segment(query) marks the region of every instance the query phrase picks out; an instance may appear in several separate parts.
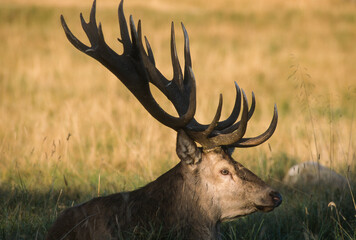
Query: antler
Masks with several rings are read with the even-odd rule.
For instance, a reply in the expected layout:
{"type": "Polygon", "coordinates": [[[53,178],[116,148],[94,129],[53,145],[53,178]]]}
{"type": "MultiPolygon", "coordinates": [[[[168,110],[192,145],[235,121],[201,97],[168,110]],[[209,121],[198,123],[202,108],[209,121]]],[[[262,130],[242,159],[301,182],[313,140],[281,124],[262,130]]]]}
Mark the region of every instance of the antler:
{"type": "Polygon", "coordinates": [[[195,78],[192,69],[188,35],[183,23],[182,27],[184,36],[184,56],[185,62],[183,75],[177,55],[175,39],[174,23],[171,27],[171,55],[173,71],[173,80],[167,80],[156,67],[153,52],[146,37],[145,42],[147,54],[143,45],[142,36],[141,21],[139,21],[136,29],[132,16],[130,16],[130,24],[131,39],[123,10],[123,0],[120,3],[118,12],[121,38],[119,42],[123,43],[123,53],[120,55],[113,51],[105,42],[102,30],[101,24],[97,25],[95,16],[96,8],[96,1],[94,0],[91,11],[89,22],[86,22],[80,13],[82,27],[88,37],[91,46],[87,46],[75,37],[69,29],[61,14],[61,22],[68,40],[79,50],[97,60],[118,77],[123,84],[129,89],[149,113],[161,123],[177,131],[182,129],[195,141],[201,144],[203,148],[211,148],[219,146],[248,147],[259,145],[271,137],[276,127],[278,118],[276,106],[275,106],[273,119],[266,132],[255,138],[242,138],[246,131],[247,123],[255,110],[255,98],[252,92],[252,103],[249,111],[246,95],[242,89],[242,102],[243,108],[241,120],[236,122],[241,109],[241,90],[235,82],[236,94],[235,105],[229,117],[225,120],[219,122],[222,108],[222,95],[220,95],[218,107],[213,121],[208,125],[203,125],[196,121],[194,117],[196,108],[196,87],[195,78]],[[151,93],[149,83],[152,82],[172,103],[178,113],[178,117],[173,116],[164,111],[155,100],[151,93]]]}

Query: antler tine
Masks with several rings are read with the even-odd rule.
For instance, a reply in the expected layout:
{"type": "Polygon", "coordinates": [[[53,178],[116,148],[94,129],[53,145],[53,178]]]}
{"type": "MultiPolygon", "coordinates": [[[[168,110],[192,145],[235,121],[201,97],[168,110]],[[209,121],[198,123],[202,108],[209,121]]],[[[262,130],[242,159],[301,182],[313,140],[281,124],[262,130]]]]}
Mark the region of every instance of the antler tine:
{"type": "MultiPolygon", "coordinates": [[[[240,122],[235,123],[239,115],[241,108],[241,91],[239,87],[235,81],[235,83],[236,95],[234,107],[229,117],[225,120],[217,123],[216,127],[215,128],[211,134],[213,136],[230,133],[234,131],[239,127],[240,123],[240,122]]],[[[209,125],[202,124],[198,123],[194,118],[194,121],[190,122],[188,129],[194,131],[204,131],[209,125]]],[[[248,113],[248,119],[249,121],[254,112],[255,108],[255,96],[253,92],[252,93],[252,101],[249,112],[248,113]]]]}
{"type": "MultiPolygon", "coordinates": [[[[143,46],[142,37],[142,33],[141,20],[139,20],[137,25],[137,29],[136,29],[133,17],[134,16],[130,15],[130,25],[132,41],[133,49],[135,51],[137,51],[138,57],[141,64],[143,64],[145,63],[140,61],[142,61],[142,58],[147,57],[146,53],[143,46]]],[[[135,54],[134,52],[133,54],[135,54]]],[[[141,70],[143,70],[142,68],[141,70]]]]}
{"type": "Polygon", "coordinates": [[[192,128],[186,130],[187,134],[193,138],[196,141],[200,143],[205,149],[209,149],[220,146],[227,146],[232,144],[240,140],[246,132],[248,119],[248,103],[247,98],[245,93],[241,88],[243,97],[243,110],[242,115],[238,128],[231,132],[224,134],[214,135],[216,134],[214,129],[216,126],[221,113],[222,101],[222,95],[220,95],[219,107],[214,119],[207,129],[203,131],[196,131],[192,128]]]}
{"type": "MultiPolygon", "coordinates": [[[[213,132],[215,136],[216,135],[225,134],[230,133],[234,131],[239,128],[240,124],[240,121],[239,121],[235,123],[234,124],[229,126],[225,128],[220,130],[218,128],[217,130],[213,132]]],[[[252,102],[250,108],[248,112],[248,121],[250,120],[254,112],[256,103],[255,98],[255,96],[253,92],[252,93],[252,102]]]]}
{"type": "Polygon", "coordinates": [[[143,45],[142,36],[142,31],[141,20],[139,20],[138,23],[137,32],[138,30],[138,46],[141,56],[147,56],[143,45]]]}
{"type": "Polygon", "coordinates": [[[252,116],[255,110],[256,101],[255,100],[255,95],[253,91],[252,94],[252,101],[249,112],[248,118],[250,119],[252,116]]]}
{"type": "Polygon", "coordinates": [[[123,4],[124,0],[122,0],[119,5],[118,11],[119,25],[121,38],[119,41],[123,44],[124,54],[128,54],[130,52],[131,48],[131,42],[128,29],[126,20],[123,9],[123,4]]]}
{"type": "Polygon", "coordinates": [[[96,0],[94,0],[93,3],[90,14],[89,21],[88,23],[85,21],[83,16],[81,12],[80,16],[81,22],[82,27],[86,34],[92,46],[92,48],[88,50],[92,51],[96,48],[99,47],[99,44],[104,42],[103,36],[101,31],[98,28],[96,21],[96,16],[95,18],[96,12],[96,0]]]}
{"type": "Polygon", "coordinates": [[[62,26],[65,32],[67,38],[71,43],[71,44],[79,50],[83,52],[86,52],[89,48],[88,46],[84,44],[74,36],[68,27],[62,14],[60,17],[62,26]]]}
{"type": "Polygon", "coordinates": [[[132,14],[131,16],[130,14],[129,22],[131,34],[132,46],[134,47],[133,49],[137,48],[136,49],[138,52],[139,48],[138,46],[139,44],[138,41],[139,43],[139,38],[136,28],[133,18],[132,14]]]}
{"type": "Polygon", "coordinates": [[[235,85],[236,93],[235,103],[232,111],[230,115],[226,120],[222,121],[217,124],[216,130],[221,130],[226,128],[232,125],[237,119],[240,113],[241,107],[241,92],[239,87],[237,83],[235,82],[234,81],[235,85]]]}
{"type": "Polygon", "coordinates": [[[262,134],[256,137],[252,138],[243,138],[236,142],[230,145],[232,147],[245,148],[249,147],[253,147],[261,144],[268,140],[273,134],[277,126],[278,120],[278,114],[277,107],[275,104],[274,108],[274,112],[273,117],[269,126],[267,130],[262,134]]]}
{"type": "Polygon", "coordinates": [[[181,23],[182,31],[183,29],[184,39],[184,50],[185,68],[185,76],[186,76],[188,68],[190,67],[191,69],[192,65],[190,50],[189,41],[189,37],[185,27],[183,23],[181,23]]]}
{"type": "Polygon", "coordinates": [[[145,41],[148,54],[148,56],[152,64],[155,66],[155,62],[154,55],[148,40],[146,36],[145,37],[145,41]]]}
{"type": "Polygon", "coordinates": [[[171,26],[171,57],[173,69],[173,78],[172,80],[179,88],[181,91],[183,88],[183,76],[182,72],[178,58],[176,47],[175,37],[174,24],[172,21],[171,26]]]}
{"type": "Polygon", "coordinates": [[[245,133],[247,128],[248,118],[248,103],[246,95],[243,89],[240,90],[242,90],[243,100],[243,110],[242,115],[239,126],[234,132],[225,134],[221,134],[210,138],[210,140],[214,142],[220,144],[217,146],[225,146],[229,145],[238,141],[243,137],[245,133]]]}
{"type": "Polygon", "coordinates": [[[203,132],[204,135],[208,136],[212,133],[216,126],[221,116],[222,107],[223,103],[223,98],[221,93],[219,96],[219,102],[217,110],[215,115],[212,121],[206,130],[204,131],[203,132]]]}
{"type": "Polygon", "coordinates": [[[223,101],[222,94],[220,94],[219,98],[219,102],[217,110],[214,117],[212,121],[204,131],[194,131],[186,129],[187,130],[185,130],[188,135],[197,142],[201,144],[204,148],[213,148],[217,146],[211,141],[209,137],[211,133],[212,133],[218,122],[220,118],[221,114],[223,101]]]}
{"type": "Polygon", "coordinates": [[[90,14],[89,23],[88,25],[90,25],[90,24],[94,26],[97,26],[96,21],[96,0],[94,0],[93,3],[90,14]]]}
{"type": "MultiPolygon", "coordinates": [[[[85,32],[92,46],[97,46],[98,39],[94,37],[98,35],[98,31],[95,17],[96,9],[96,0],[94,0],[92,6],[90,14],[89,22],[87,24],[83,17],[82,13],[80,13],[81,24],[83,29],[85,32]]],[[[83,52],[87,52],[93,49],[84,44],[79,40],[75,37],[68,27],[62,14],[60,17],[62,26],[64,30],[68,40],[79,50],[83,52]]]]}

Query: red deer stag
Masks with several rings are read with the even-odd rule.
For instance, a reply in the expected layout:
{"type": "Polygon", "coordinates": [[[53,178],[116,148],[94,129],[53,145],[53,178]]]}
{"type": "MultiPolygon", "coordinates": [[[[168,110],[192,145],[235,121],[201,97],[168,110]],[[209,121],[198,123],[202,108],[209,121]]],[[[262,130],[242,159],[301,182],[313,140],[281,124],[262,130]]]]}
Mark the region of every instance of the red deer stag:
{"type": "Polygon", "coordinates": [[[119,56],[105,42],[101,26],[97,25],[95,16],[96,4],[94,0],[88,24],[80,15],[82,26],[90,42],[90,47],[78,40],[68,28],[62,15],[61,22],[68,39],[76,48],[100,62],[122,81],[125,86],[130,90],[149,113],[162,124],[177,131],[176,151],[180,161],[177,165],[154,181],[139,189],[131,192],[123,192],[104,197],[95,198],[85,203],[70,208],[62,212],[49,231],[47,239],[126,239],[130,238],[144,239],[142,234],[146,231],[151,234],[157,233],[156,238],[165,239],[220,239],[219,227],[221,222],[228,221],[258,211],[269,212],[282,203],[282,196],[254,174],[231,157],[232,150],[237,147],[251,147],[261,144],[271,137],[276,127],[278,118],[276,106],[270,126],[262,135],[251,138],[243,138],[249,120],[254,112],[255,98],[252,93],[252,105],[248,110],[248,102],[245,94],[235,82],[236,92],[235,104],[231,114],[225,121],[219,121],[222,107],[222,96],[221,94],[215,116],[209,125],[200,124],[194,117],[196,108],[196,84],[192,69],[188,35],[183,24],[185,65],[183,75],[177,55],[173,23],[171,30],[171,56],[174,76],[171,81],[167,80],[156,67],[152,50],[146,37],[145,39],[146,51],[143,44],[140,20],[136,29],[132,16],[129,21],[131,36],[123,13],[123,1],[121,1],[118,13],[121,37],[120,41],[123,45],[123,53],[119,56]],[[172,103],[179,117],[173,116],[164,111],[155,100],[150,91],[150,83],[156,86],[172,103]],[[241,104],[243,108],[240,121],[236,122],[240,112],[241,104]]]}

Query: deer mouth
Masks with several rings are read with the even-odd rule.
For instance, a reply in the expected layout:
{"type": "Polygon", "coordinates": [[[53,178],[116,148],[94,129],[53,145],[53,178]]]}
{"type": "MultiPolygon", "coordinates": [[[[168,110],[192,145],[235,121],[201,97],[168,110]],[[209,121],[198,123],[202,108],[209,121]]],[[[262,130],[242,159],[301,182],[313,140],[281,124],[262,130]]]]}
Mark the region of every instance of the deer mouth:
{"type": "Polygon", "coordinates": [[[275,207],[276,206],[256,206],[256,209],[259,211],[265,212],[269,212],[273,210],[275,207]]]}

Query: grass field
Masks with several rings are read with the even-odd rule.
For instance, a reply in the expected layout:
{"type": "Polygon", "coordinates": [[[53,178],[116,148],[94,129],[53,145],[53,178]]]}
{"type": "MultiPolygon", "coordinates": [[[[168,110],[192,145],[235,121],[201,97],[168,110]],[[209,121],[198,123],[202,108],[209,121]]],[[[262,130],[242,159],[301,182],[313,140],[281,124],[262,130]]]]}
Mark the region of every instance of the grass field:
{"type": "MultiPolygon", "coordinates": [[[[272,117],[274,102],[278,106],[279,120],[277,131],[267,144],[251,149],[238,149],[234,154],[235,158],[280,191],[285,199],[281,207],[268,214],[255,214],[224,225],[224,239],[356,239],[356,206],[353,201],[356,191],[356,127],[355,123],[356,83],[356,5],[354,1],[340,0],[292,1],[274,0],[270,1],[224,0],[207,4],[204,0],[182,1],[154,0],[150,1],[126,0],[124,5],[127,18],[132,13],[136,21],[142,19],[144,34],[149,38],[159,68],[168,77],[172,76],[169,47],[171,20],[176,23],[179,57],[183,60],[183,39],[178,27],[180,22],[184,22],[190,37],[194,73],[196,77],[198,98],[197,117],[201,122],[208,122],[214,115],[220,91],[224,96],[224,117],[231,111],[234,99],[233,80],[247,92],[249,99],[253,90],[257,100],[256,112],[249,124],[247,136],[257,135],[266,129],[272,117]],[[319,191],[301,188],[290,188],[282,183],[283,176],[293,164],[307,161],[318,161],[350,179],[350,188],[334,193],[326,186],[320,186],[319,191]],[[337,208],[327,207],[332,200],[337,208]]],[[[86,40],[80,24],[79,12],[87,18],[92,0],[76,1],[32,0],[1,0],[0,5],[0,223],[0,239],[43,239],[49,227],[62,209],[97,196],[137,188],[153,180],[179,162],[175,152],[175,133],[154,120],[112,74],[98,63],[78,51],[69,44],[60,25],[59,16],[64,15],[70,28],[81,39],[86,40]]],[[[119,35],[117,20],[118,1],[97,0],[97,19],[102,22],[106,42],[120,53],[120,46],[116,40],[119,35]]],[[[155,94],[163,106],[173,112],[167,101],[160,94],[155,94]]]]}

